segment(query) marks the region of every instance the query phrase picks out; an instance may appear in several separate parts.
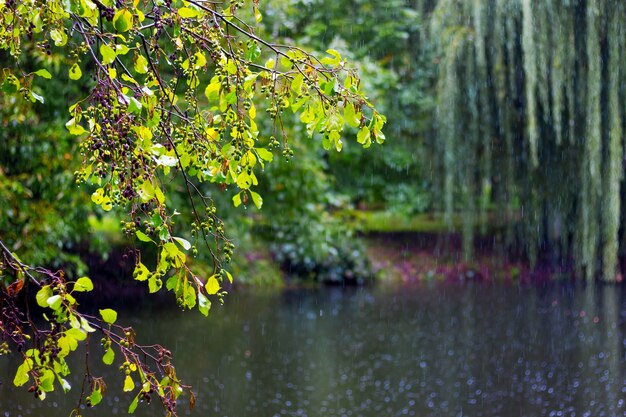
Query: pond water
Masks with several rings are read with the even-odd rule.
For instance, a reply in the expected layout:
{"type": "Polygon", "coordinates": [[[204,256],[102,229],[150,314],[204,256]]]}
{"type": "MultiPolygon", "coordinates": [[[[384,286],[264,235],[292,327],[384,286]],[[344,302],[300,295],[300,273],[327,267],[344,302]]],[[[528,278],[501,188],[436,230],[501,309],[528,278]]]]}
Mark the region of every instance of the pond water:
{"type": "MultiPolygon", "coordinates": [[[[225,307],[214,308],[209,319],[187,312],[149,308],[131,314],[141,342],[160,341],[173,351],[179,375],[196,388],[199,400],[193,413],[181,406],[180,415],[244,417],[289,416],[342,417],[445,416],[626,416],[626,292],[623,287],[603,286],[592,288],[563,284],[536,286],[477,283],[453,284],[438,283],[406,288],[379,288],[269,291],[242,291],[229,295],[225,307]]],[[[15,363],[0,359],[0,416],[68,416],[80,385],[74,382],[73,395],[52,395],[43,403],[33,401],[31,395],[10,386],[15,363]]],[[[131,399],[113,382],[101,406],[84,411],[83,416],[125,415],[131,399]]],[[[159,406],[139,407],[136,416],[160,415],[159,406]]],[[[108,370],[110,379],[122,379],[116,368],[108,370]]]]}

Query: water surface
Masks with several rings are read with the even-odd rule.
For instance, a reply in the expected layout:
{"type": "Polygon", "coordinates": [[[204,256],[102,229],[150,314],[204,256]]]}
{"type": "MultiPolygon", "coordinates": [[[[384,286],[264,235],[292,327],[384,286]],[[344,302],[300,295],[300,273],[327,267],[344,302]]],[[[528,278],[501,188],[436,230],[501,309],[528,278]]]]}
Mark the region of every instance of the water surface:
{"type": "MultiPolygon", "coordinates": [[[[181,406],[180,415],[244,417],[287,416],[335,417],[450,416],[626,416],[626,292],[622,287],[606,286],[587,288],[555,283],[546,287],[499,284],[453,284],[447,283],[395,289],[383,288],[268,291],[250,290],[228,295],[226,306],[214,309],[208,320],[196,313],[148,308],[139,313],[120,313],[120,320],[131,315],[141,343],[161,342],[173,351],[179,375],[194,386],[199,396],[193,413],[181,406]]],[[[67,416],[72,408],[79,385],[76,380],[73,395],[52,395],[43,403],[33,401],[31,395],[9,386],[16,364],[1,359],[0,416],[67,416]]],[[[112,382],[102,404],[92,410],[84,410],[84,416],[124,415],[131,398],[112,382]]],[[[136,416],[159,415],[158,405],[138,408],[136,416]]],[[[111,382],[122,378],[117,368],[104,368],[111,382]]],[[[76,360],[75,374],[83,362],[76,360]]]]}

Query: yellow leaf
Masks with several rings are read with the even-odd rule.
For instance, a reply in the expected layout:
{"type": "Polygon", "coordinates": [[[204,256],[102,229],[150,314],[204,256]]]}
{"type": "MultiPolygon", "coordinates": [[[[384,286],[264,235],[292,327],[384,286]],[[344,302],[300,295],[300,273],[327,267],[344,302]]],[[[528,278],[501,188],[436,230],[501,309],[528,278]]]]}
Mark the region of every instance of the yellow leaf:
{"type": "Polygon", "coordinates": [[[144,74],[148,72],[148,62],[146,58],[142,55],[138,55],[136,59],[134,64],[134,68],[137,73],[144,74]]]}
{"type": "Polygon", "coordinates": [[[206,292],[210,295],[216,294],[220,289],[220,285],[218,280],[216,279],[216,275],[212,275],[208,280],[205,286],[206,292]]]}
{"type": "Polygon", "coordinates": [[[111,63],[115,60],[116,56],[116,52],[109,46],[108,45],[103,43],[100,47],[100,52],[102,56],[102,64],[106,65],[111,63]]]}
{"type": "Polygon", "coordinates": [[[194,66],[195,66],[196,70],[205,66],[207,62],[205,56],[202,52],[197,52],[194,54],[195,60],[194,66]]]}
{"type": "Polygon", "coordinates": [[[127,375],[125,378],[123,390],[124,392],[128,392],[132,391],[135,387],[135,384],[133,380],[130,376],[131,375],[127,375]]]}
{"type": "Polygon", "coordinates": [[[82,74],[82,72],[80,66],[76,63],[71,66],[69,72],[69,78],[73,80],[77,80],[81,78],[82,74]]]}
{"type": "Polygon", "coordinates": [[[115,28],[118,32],[126,32],[132,28],[134,18],[131,12],[127,9],[119,9],[115,14],[113,18],[113,24],[115,28]]]}
{"type": "Polygon", "coordinates": [[[111,199],[107,196],[105,196],[102,201],[101,204],[102,209],[105,211],[110,211],[112,208],[112,203],[111,199]]]}
{"type": "Polygon", "coordinates": [[[200,12],[198,10],[187,7],[184,7],[177,10],[180,17],[185,18],[194,18],[198,16],[199,16],[200,12]]]}
{"type": "Polygon", "coordinates": [[[244,171],[237,176],[237,185],[242,189],[249,189],[252,184],[252,179],[250,175],[246,172],[244,171]]]}
{"type": "Polygon", "coordinates": [[[214,77],[211,81],[211,83],[206,87],[205,91],[205,95],[209,101],[215,101],[219,99],[219,93],[221,88],[221,84],[218,77],[214,77]]]}
{"type": "Polygon", "coordinates": [[[99,205],[103,200],[104,192],[103,188],[99,188],[92,194],[91,199],[94,203],[99,205]]]}

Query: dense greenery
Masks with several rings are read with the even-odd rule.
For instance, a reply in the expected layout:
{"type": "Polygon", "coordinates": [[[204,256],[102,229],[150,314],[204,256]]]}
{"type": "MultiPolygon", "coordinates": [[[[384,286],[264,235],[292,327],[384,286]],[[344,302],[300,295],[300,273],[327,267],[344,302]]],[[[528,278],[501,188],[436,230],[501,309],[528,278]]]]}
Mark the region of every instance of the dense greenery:
{"type": "MultiPolygon", "coordinates": [[[[406,227],[447,235],[460,232],[466,261],[472,261],[476,233],[490,234],[507,250],[524,255],[533,266],[547,258],[560,265],[572,264],[580,278],[620,280],[619,259],[624,253],[623,155],[626,124],[625,7],[619,0],[409,0],[297,0],[276,0],[260,6],[257,1],[108,0],[0,1],[0,275],[2,294],[1,352],[16,351],[23,357],[16,385],[28,383],[39,399],[56,386],[66,387],[64,358],[95,329],[103,334],[101,352],[107,364],[117,359],[136,401],[156,394],[171,413],[181,388],[165,348],[136,346],[133,332],[119,325],[109,309],[97,318],[80,312],[75,296],[92,288],[86,258],[122,255],[151,293],[170,290],[181,307],[208,313],[212,301],[220,301],[233,274],[258,283],[268,271],[276,282],[275,263],[288,274],[327,283],[364,282],[372,276],[362,243],[354,238],[358,218],[391,218],[394,232],[406,227]],[[47,313],[48,328],[33,327],[19,304],[30,299],[41,306],[28,314],[47,313]],[[363,148],[386,140],[381,130],[386,120],[378,111],[388,115],[386,152],[361,152],[363,148]],[[248,256],[231,257],[236,243],[248,256]]],[[[89,373],[79,403],[98,403],[105,384],[89,373]]]]}
{"type": "Polygon", "coordinates": [[[346,42],[357,60],[372,60],[383,70],[369,80],[385,92],[381,101],[390,120],[388,134],[393,137],[386,152],[365,154],[355,158],[349,151],[330,157],[331,169],[340,184],[352,187],[351,199],[375,207],[382,203],[388,209],[411,215],[422,211],[441,212],[449,230],[463,235],[465,260],[472,261],[476,233],[491,233],[507,250],[524,255],[532,265],[548,260],[559,265],[574,265],[577,277],[610,281],[620,280],[619,256],[624,254],[623,147],[626,118],[626,73],[624,20],[626,11],[623,2],[612,0],[553,0],[542,2],[519,0],[437,0],[389,1],[382,7],[372,1],[351,2],[318,0],[297,2],[286,15],[287,28],[281,28],[288,36],[299,37],[319,48],[346,42]],[[370,167],[365,175],[353,175],[365,166],[370,167]]]}
{"type": "MultiPolygon", "coordinates": [[[[124,390],[135,394],[128,411],[132,413],[140,401],[158,397],[168,414],[175,414],[177,398],[186,390],[193,408],[193,392],[179,380],[165,347],[136,345],[133,329],[117,325],[117,312],[104,307],[96,317],[81,310],[76,297],[95,288],[77,253],[99,249],[85,242],[90,224],[109,211],[123,215],[122,232],[135,240],[136,249],[125,255],[134,260],[134,280],[146,282],[150,293],[159,292],[164,285],[182,308],[196,308],[206,316],[214,299],[220,301],[225,294],[223,281],[233,279],[227,268],[234,247],[217,212],[215,194],[223,189],[234,206],[263,206],[260,184],[261,171],[275,159],[274,148],[288,161],[294,157],[292,133],[320,140],[324,148],[342,150],[344,126],[349,126],[362,146],[383,142],[385,117],[373,109],[361,91],[360,79],[337,51],[329,49],[321,60],[302,49],[264,40],[247,22],[263,20],[257,2],[148,1],[78,0],[45,2],[2,0],[0,4],[0,30],[2,137],[0,244],[2,255],[0,266],[2,315],[0,334],[3,355],[15,350],[23,359],[12,382],[18,387],[30,383],[30,390],[41,400],[57,386],[69,391],[67,356],[93,334],[101,334],[102,361],[110,366],[117,360],[124,375],[124,390]],[[93,216],[84,195],[76,190],[73,177],[98,208],[93,216]],[[292,132],[291,112],[302,126],[292,132]],[[206,262],[196,266],[192,259],[199,256],[206,262]]],[[[78,403],[93,406],[100,402],[107,385],[87,368],[78,403]]],[[[294,159],[294,168],[307,175],[294,159]]]]}
{"type": "Polygon", "coordinates": [[[471,257],[472,217],[481,216],[494,209],[504,216],[521,219],[518,223],[510,222],[503,244],[521,246],[533,264],[549,252],[562,262],[572,258],[579,276],[588,279],[599,277],[612,282],[619,276],[617,264],[623,220],[622,194],[624,125],[626,106],[624,91],[626,69],[624,55],[624,21],[626,10],[621,1],[485,1],[463,2],[443,0],[432,3],[427,34],[431,41],[439,64],[434,93],[436,100],[436,132],[429,145],[439,165],[437,189],[441,189],[446,211],[462,210],[465,214],[465,236],[467,252],[471,257]]]}

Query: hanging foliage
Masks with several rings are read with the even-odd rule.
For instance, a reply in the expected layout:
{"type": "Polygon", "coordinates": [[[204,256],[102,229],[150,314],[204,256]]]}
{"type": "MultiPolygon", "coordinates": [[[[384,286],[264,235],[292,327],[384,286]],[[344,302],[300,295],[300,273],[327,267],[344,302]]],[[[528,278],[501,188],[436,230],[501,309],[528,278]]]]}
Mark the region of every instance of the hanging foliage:
{"type": "MultiPolygon", "coordinates": [[[[359,77],[336,49],[319,58],[300,48],[274,43],[257,35],[252,22],[261,22],[259,2],[184,0],[0,0],[0,107],[19,108],[24,102],[43,107],[51,101],[45,83],[62,79],[82,93],[68,96],[69,108],[54,110],[65,114],[67,135],[76,138],[82,163],[75,174],[79,184],[92,188],[91,200],[101,213],[115,210],[125,215],[122,230],[140,246],[149,248],[155,259],[142,259],[140,251],[133,251],[135,260],[134,279],[146,283],[150,293],[170,291],[182,309],[195,309],[208,316],[212,300],[222,301],[225,284],[233,279],[227,268],[234,246],[228,237],[211,196],[212,188],[229,189],[234,206],[263,205],[257,174],[274,159],[274,149],[279,148],[284,159],[294,156],[282,121],[292,112],[300,121],[308,137],[319,138],[323,148],[341,150],[345,125],[357,131],[356,141],[365,148],[384,142],[385,117],[374,110],[361,90],[359,77]],[[187,207],[172,197],[172,189],[185,192],[192,222],[185,225],[177,216],[187,207]],[[213,270],[203,274],[191,260],[201,251],[207,254],[213,270]]],[[[127,412],[133,413],[140,402],[158,398],[169,416],[175,414],[180,395],[187,391],[193,409],[193,391],[179,380],[166,348],[136,345],[134,331],[118,324],[116,311],[105,309],[93,317],[80,308],[76,294],[94,290],[92,280],[34,266],[14,253],[20,246],[0,235],[0,354],[15,352],[22,360],[12,383],[18,387],[30,383],[29,391],[42,400],[57,387],[69,391],[67,356],[95,333],[101,335],[102,361],[109,366],[117,359],[124,374],[124,391],[134,393],[127,412]],[[28,294],[34,294],[41,311],[22,307],[30,301],[28,294]]],[[[105,391],[105,383],[86,368],[84,382],[74,414],[79,415],[81,404],[97,405],[105,391]]],[[[7,126],[25,122],[12,112],[0,124],[7,126]]]]}
{"type": "MultiPolygon", "coordinates": [[[[540,2],[528,0],[475,0],[470,2],[441,0],[425,19],[431,21],[429,37],[437,47],[439,77],[436,92],[438,104],[436,118],[438,144],[435,150],[443,161],[441,177],[445,178],[441,202],[450,220],[453,212],[489,211],[521,220],[516,228],[509,220],[503,243],[521,248],[533,264],[549,252],[562,262],[572,260],[580,276],[587,279],[601,277],[610,282],[618,277],[618,256],[623,245],[619,238],[623,220],[621,195],[625,100],[624,87],[624,37],[625,6],[619,1],[548,0],[540,2]]],[[[470,254],[474,231],[468,221],[463,229],[466,254],[470,254]]]]}

